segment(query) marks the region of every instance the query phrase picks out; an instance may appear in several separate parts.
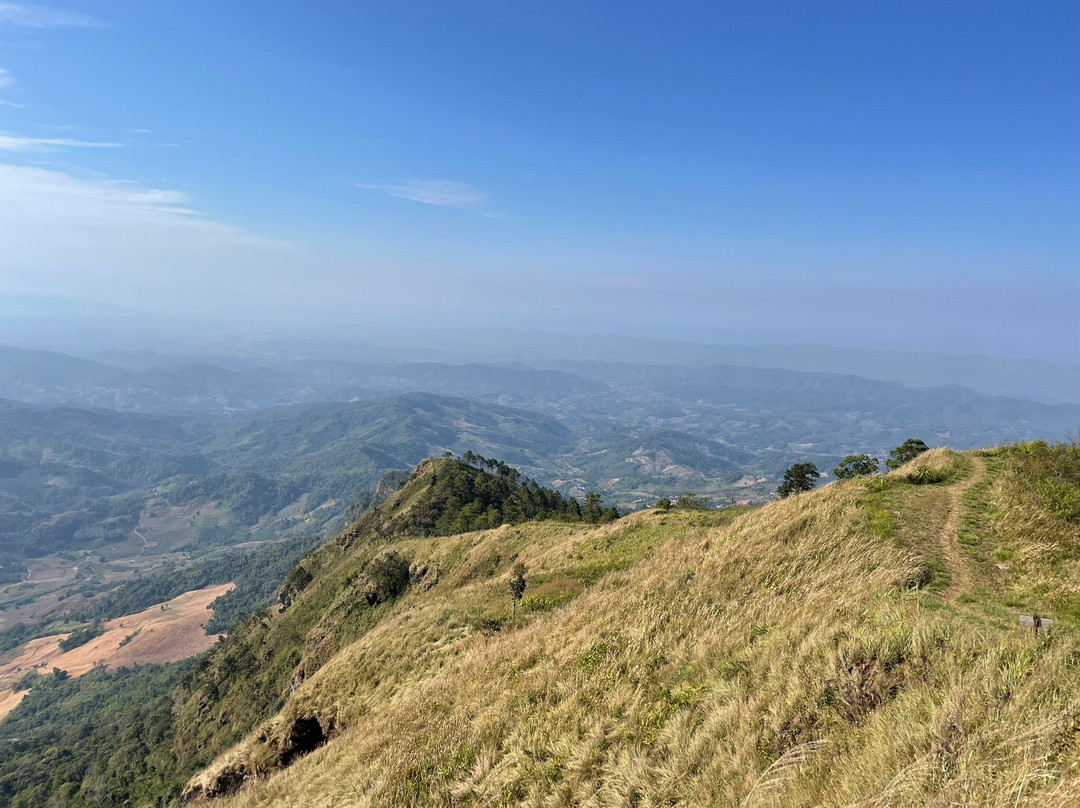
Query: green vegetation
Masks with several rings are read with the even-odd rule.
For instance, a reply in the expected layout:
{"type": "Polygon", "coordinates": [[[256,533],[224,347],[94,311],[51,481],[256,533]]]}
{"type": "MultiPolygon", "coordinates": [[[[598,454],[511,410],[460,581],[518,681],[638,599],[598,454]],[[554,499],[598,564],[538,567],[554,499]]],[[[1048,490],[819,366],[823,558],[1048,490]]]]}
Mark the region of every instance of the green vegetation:
{"type": "Polygon", "coordinates": [[[208,634],[226,631],[232,621],[266,606],[277,592],[286,575],[303,555],[319,544],[319,537],[303,537],[267,545],[246,553],[233,550],[223,550],[187,567],[119,585],[115,590],[74,611],[71,619],[107,620],[140,611],[189,591],[232,581],[236,584],[234,589],[214,602],[214,616],[207,628],[208,634]]]}
{"type": "Polygon", "coordinates": [[[880,462],[878,458],[865,454],[847,455],[832,472],[837,479],[850,479],[855,477],[872,475],[878,471],[880,462]]]}
{"type": "Polygon", "coordinates": [[[811,462],[793,464],[785,471],[783,479],[776,491],[782,499],[792,495],[812,490],[815,486],[819,477],[819,473],[815,464],[811,462]]]}
{"type": "Polygon", "coordinates": [[[189,566],[119,584],[111,591],[73,610],[62,621],[51,620],[35,623],[20,623],[0,634],[0,652],[11,649],[33,638],[69,630],[86,622],[99,623],[140,611],[189,591],[232,581],[236,587],[213,602],[214,614],[206,626],[209,634],[226,632],[234,621],[263,608],[273,599],[286,576],[302,556],[321,543],[320,537],[301,537],[263,546],[247,552],[230,549],[223,549],[189,566]]]}
{"type": "Polygon", "coordinates": [[[11,808],[37,808],[55,806],[118,808],[132,804],[155,806],[175,805],[177,792],[184,775],[170,751],[174,727],[171,693],[191,663],[115,670],[96,669],[79,678],[35,675],[32,689],[17,710],[0,722],[0,803],[11,808]]]}
{"type": "Polygon", "coordinates": [[[909,438],[900,445],[890,451],[888,459],[885,461],[888,468],[894,470],[899,468],[915,458],[929,449],[925,442],[920,439],[915,439],[909,438]]]}
{"type": "Polygon", "coordinates": [[[526,570],[525,565],[519,562],[514,565],[509,582],[509,589],[511,594],[512,604],[512,619],[516,620],[516,616],[518,603],[522,600],[527,584],[525,576],[526,570]]]}
{"type": "Polygon", "coordinates": [[[678,510],[705,510],[710,507],[706,499],[695,492],[689,492],[678,497],[673,507],[678,510]]]}
{"type": "Polygon", "coordinates": [[[72,650],[85,644],[96,637],[104,633],[104,629],[100,622],[97,622],[88,626],[77,629],[70,633],[68,637],[60,641],[59,646],[64,652],[72,650]]]}
{"type": "Polygon", "coordinates": [[[373,529],[380,535],[402,534],[428,536],[456,534],[508,524],[554,518],[595,523],[608,522],[618,518],[618,509],[603,507],[603,500],[597,492],[589,492],[580,506],[574,497],[568,499],[524,476],[516,469],[498,460],[485,458],[468,452],[459,459],[444,458],[436,466],[432,460],[412,475],[430,474],[430,492],[421,500],[385,519],[382,511],[376,510],[361,518],[347,533],[353,533],[373,529]]]}

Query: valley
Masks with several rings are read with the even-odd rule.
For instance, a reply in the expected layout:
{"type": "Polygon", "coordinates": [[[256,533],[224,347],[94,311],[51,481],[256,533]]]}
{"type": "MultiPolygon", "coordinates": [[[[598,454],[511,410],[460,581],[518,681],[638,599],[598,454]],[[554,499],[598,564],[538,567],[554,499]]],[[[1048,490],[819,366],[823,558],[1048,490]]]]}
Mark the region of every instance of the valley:
{"type": "Polygon", "coordinates": [[[38,632],[62,629],[65,615],[78,613],[117,585],[180,569],[228,548],[241,553],[278,540],[329,535],[341,527],[349,503],[366,498],[386,473],[409,470],[424,457],[469,450],[504,459],[542,483],[580,500],[592,490],[625,512],[647,508],[659,499],[693,492],[714,507],[759,504],[772,498],[779,474],[793,462],[815,462],[824,470],[849,453],[865,450],[883,457],[890,446],[913,434],[962,449],[1002,440],[1058,439],[1080,420],[1080,407],[994,397],[954,387],[914,387],[844,375],[739,366],[653,365],[593,360],[547,360],[548,365],[419,362],[371,363],[323,358],[168,356],[145,352],[113,352],[96,361],[55,353],[7,348],[0,351],[0,393],[22,398],[0,403],[0,633],[33,624],[38,632]]]}

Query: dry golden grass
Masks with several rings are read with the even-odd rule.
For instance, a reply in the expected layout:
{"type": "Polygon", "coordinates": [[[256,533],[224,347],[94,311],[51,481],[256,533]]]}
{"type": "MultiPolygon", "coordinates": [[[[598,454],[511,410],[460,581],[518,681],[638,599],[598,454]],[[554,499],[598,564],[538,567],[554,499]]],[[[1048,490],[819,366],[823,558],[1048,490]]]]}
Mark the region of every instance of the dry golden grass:
{"type": "MultiPolygon", "coordinates": [[[[65,653],[59,643],[70,635],[62,634],[39,638],[28,642],[17,656],[0,666],[0,682],[9,687],[29,671],[48,673],[55,667],[67,671],[70,676],[78,677],[98,666],[115,668],[140,664],[157,664],[182,660],[206,650],[216,641],[217,637],[207,635],[203,629],[213,613],[208,607],[216,599],[233,588],[231,583],[187,592],[165,603],[153,606],[139,613],[118,618],[104,624],[104,633],[65,653]]],[[[0,720],[8,714],[28,691],[14,693],[9,689],[0,691],[0,720]]]]}
{"type": "MultiPolygon", "coordinates": [[[[225,771],[255,778],[223,806],[654,806],[1059,806],[1080,804],[1080,644],[1069,620],[1037,640],[997,614],[966,610],[924,587],[931,561],[919,544],[883,527],[883,509],[895,516],[941,500],[941,486],[905,483],[918,465],[946,473],[948,486],[961,486],[977,468],[970,458],[937,450],[884,478],[846,482],[766,506],[726,522],[688,514],[638,514],[594,531],[544,523],[453,537],[401,542],[399,552],[450,572],[426,592],[415,588],[372,631],[337,654],[294,693],[280,714],[194,780],[210,785],[225,771]],[[633,558],[554,611],[531,614],[492,636],[471,629],[467,615],[509,611],[505,571],[491,579],[467,573],[494,551],[525,561],[531,578],[558,580],[569,566],[602,551],[633,558]],[[315,717],[331,737],[323,747],[276,771],[276,753],[299,719],[315,717]]],[[[949,571],[954,582],[964,573],[973,587],[984,583],[974,562],[970,569],[949,571]]]]}

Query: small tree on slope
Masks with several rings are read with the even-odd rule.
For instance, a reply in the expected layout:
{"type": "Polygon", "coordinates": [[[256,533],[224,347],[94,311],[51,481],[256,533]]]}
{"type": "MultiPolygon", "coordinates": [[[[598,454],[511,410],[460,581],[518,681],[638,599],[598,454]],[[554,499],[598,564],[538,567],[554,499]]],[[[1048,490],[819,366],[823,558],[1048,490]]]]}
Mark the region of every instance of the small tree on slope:
{"type": "Polygon", "coordinates": [[[928,451],[929,447],[922,440],[909,438],[904,443],[890,451],[889,459],[886,460],[886,466],[890,469],[896,469],[923,453],[928,451]]]}
{"type": "Polygon", "coordinates": [[[880,462],[878,458],[863,454],[846,456],[832,472],[839,479],[848,479],[860,476],[868,476],[877,472],[880,462]]]}
{"type": "Polygon", "coordinates": [[[813,489],[819,477],[819,473],[815,464],[811,462],[792,465],[785,473],[782,482],[776,492],[783,498],[795,494],[813,489]]]}
{"type": "Polygon", "coordinates": [[[516,619],[516,608],[517,604],[522,598],[527,585],[525,577],[526,568],[523,563],[518,562],[513,568],[509,584],[512,599],[513,611],[513,619],[516,619]]]}

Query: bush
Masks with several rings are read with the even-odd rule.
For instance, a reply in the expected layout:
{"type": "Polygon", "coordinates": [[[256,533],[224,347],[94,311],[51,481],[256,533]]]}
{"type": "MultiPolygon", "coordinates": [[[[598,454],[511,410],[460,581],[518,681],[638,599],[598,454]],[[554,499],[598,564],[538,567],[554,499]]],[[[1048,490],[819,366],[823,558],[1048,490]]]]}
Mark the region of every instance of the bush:
{"type": "Polygon", "coordinates": [[[694,492],[688,492],[677,499],[674,507],[679,510],[707,510],[709,507],[707,500],[694,492]]]}
{"type": "Polygon", "coordinates": [[[99,622],[92,625],[81,628],[73,632],[66,638],[59,643],[60,649],[65,652],[72,650],[85,644],[96,637],[104,634],[104,628],[99,622]]]}
{"type": "Polygon", "coordinates": [[[906,476],[907,481],[913,484],[918,485],[934,484],[943,482],[947,480],[949,475],[946,471],[939,469],[932,469],[926,466],[919,466],[906,476]]]}
{"type": "Polygon", "coordinates": [[[367,566],[364,573],[367,584],[364,594],[369,604],[373,606],[393,599],[405,591],[410,581],[409,570],[409,562],[391,551],[374,558],[367,566]]]}

